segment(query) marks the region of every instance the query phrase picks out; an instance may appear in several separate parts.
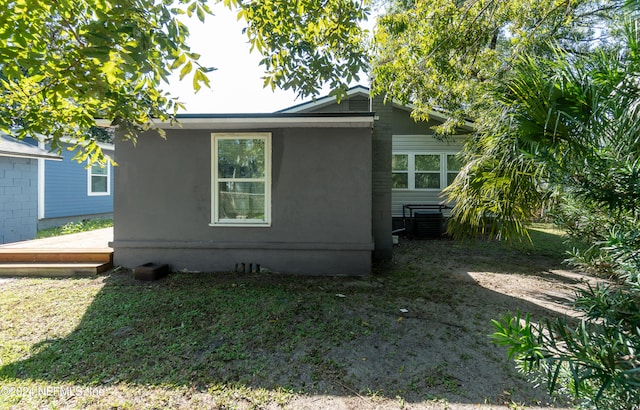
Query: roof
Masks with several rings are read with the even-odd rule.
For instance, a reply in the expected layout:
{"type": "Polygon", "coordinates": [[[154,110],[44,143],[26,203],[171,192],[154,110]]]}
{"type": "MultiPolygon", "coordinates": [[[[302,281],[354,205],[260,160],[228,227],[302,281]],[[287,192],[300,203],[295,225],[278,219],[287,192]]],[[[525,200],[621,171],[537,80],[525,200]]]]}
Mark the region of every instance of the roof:
{"type": "MultiPolygon", "coordinates": [[[[159,128],[190,129],[208,129],[212,127],[219,129],[240,130],[256,129],[267,127],[285,128],[298,127],[322,127],[326,128],[337,127],[365,127],[373,124],[375,113],[346,111],[340,112],[308,112],[336,103],[337,97],[328,95],[306,102],[282,109],[273,113],[261,113],[179,114],[175,117],[178,122],[153,120],[151,126],[159,128]]],[[[347,99],[358,96],[370,99],[370,89],[362,85],[357,85],[346,90],[347,99]]],[[[443,122],[448,119],[447,114],[439,111],[430,111],[429,116],[435,120],[443,122]]],[[[407,105],[394,101],[392,103],[394,107],[410,112],[415,108],[411,105],[407,105]]],[[[467,131],[474,131],[473,121],[467,120],[460,128],[467,131]]],[[[111,126],[110,120],[96,119],[98,125],[104,127],[111,126]]]]}
{"type": "MultiPolygon", "coordinates": [[[[336,103],[338,99],[334,96],[325,96],[316,99],[279,110],[277,113],[302,113],[308,110],[315,110],[336,103]]],[[[358,85],[348,89],[346,99],[358,96],[370,98],[370,90],[367,86],[358,85]]],[[[429,116],[437,121],[445,122],[448,118],[445,112],[431,110],[428,114],[429,116]]],[[[406,105],[394,100],[392,103],[393,107],[409,112],[413,111],[414,107],[413,105],[406,105]]],[[[465,120],[465,122],[460,128],[471,132],[474,128],[472,120],[465,120]]]]}
{"type": "Polygon", "coordinates": [[[5,134],[0,134],[0,156],[23,158],[39,158],[51,160],[62,160],[62,157],[49,152],[38,147],[27,143],[5,134]]]}
{"type": "MultiPolygon", "coordinates": [[[[78,144],[81,146],[85,146],[87,142],[83,141],[79,142],[80,141],[76,138],[67,137],[63,137],[59,140],[67,144],[74,144],[72,145],[78,144]]],[[[93,141],[97,145],[103,150],[109,150],[114,151],[115,147],[113,143],[102,142],[98,141],[93,141]]]]}
{"type": "Polygon", "coordinates": [[[154,121],[153,126],[168,129],[209,129],[214,128],[220,130],[246,130],[270,128],[306,128],[310,127],[323,128],[363,128],[373,126],[374,114],[369,112],[359,113],[268,113],[246,114],[181,114],[176,116],[177,124],[169,121],[154,121]]]}
{"type": "MultiPolygon", "coordinates": [[[[310,109],[317,109],[337,102],[336,96],[325,96],[302,103],[276,111],[278,113],[300,113],[310,109]]],[[[346,92],[347,96],[346,99],[356,96],[361,96],[368,99],[370,96],[370,91],[368,87],[360,85],[349,88],[346,92]]]]}

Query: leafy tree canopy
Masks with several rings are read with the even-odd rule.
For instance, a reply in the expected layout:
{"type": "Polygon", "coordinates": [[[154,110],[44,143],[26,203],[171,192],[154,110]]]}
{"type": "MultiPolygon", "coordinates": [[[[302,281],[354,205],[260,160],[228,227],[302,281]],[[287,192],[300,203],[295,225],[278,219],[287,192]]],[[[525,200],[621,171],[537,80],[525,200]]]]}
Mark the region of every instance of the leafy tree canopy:
{"type": "Polygon", "coordinates": [[[467,117],[479,120],[490,102],[490,91],[508,76],[518,58],[525,54],[546,55],[553,52],[552,42],[576,53],[581,53],[590,48],[597,41],[607,37],[612,29],[609,17],[621,7],[621,1],[579,0],[427,0],[399,0],[393,2],[388,12],[379,19],[374,41],[374,55],[372,75],[374,92],[415,106],[414,117],[425,120],[430,110],[437,109],[448,111],[453,119],[439,131],[450,132],[467,117]]]}
{"type": "MultiPolygon", "coordinates": [[[[0,0],[0,131],[19,137],[32,136],[46,139],[54,149],[61,149],[61,137],[73,137],[78,141],[76,158],[81,161],[104,159],[91,128],[96,126],[96,118],[105,119],[125,130],[131,139],[153,126],[153,119],[169,120],[184,106],[176,99],[162,90],[171,72],[178,72],[181,78],[190,77],[195,91],[210,84],[206,74],[214,68],[198,65],[199,55],[191,51],[187,43],[189,32],[182,18],[195,16],[203,22],[211,12],[206,0],[54,0],[0,0]]],[[[238,17],[246,22],[245,30],[252,47],[263,54],[266,71],[265,85],[297,90],[303,97],[315,93],[327,81],[339,95],[366,63],[362,30],[357,23],[367,17],[366,2],[343,0],[312,1],[264,0],[251,1],[229,0],[213,0],[239,12],[238,17]]]]}
{"type": "Polygon", "coordinates": [[[316,95],[323,84],[328,84],[338,97],[345,96],[349,84],[359,79],[359,73],[368,66],[367,41],[367,34],[359,24],[367,19],[369,13],[368,0],[299,0],[295,1],[279,0],[238,1],[231,2],[239,8],[238,18],[246,20],[248,26],[245,31],[253,48],[265,56],[260,63],[266,68],[265,87],[295,90],[301,97],[316,95]]]}

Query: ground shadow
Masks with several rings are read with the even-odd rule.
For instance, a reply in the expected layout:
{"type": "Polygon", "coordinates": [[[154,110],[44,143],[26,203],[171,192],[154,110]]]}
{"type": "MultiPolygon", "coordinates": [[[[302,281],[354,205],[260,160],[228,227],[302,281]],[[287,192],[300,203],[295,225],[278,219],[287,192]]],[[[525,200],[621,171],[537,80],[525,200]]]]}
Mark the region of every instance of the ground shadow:
{"type": "MultiPolygon", "coordinates": [[[[75,330],[63,338],[38,342],[28,358],[0,367],[0,379],[29,379],[92,386],[109,386],[124,383],[146,386],[187,386],[204,392],[224,383],[269,389],[285,388],[297,393],[345,396],[376,396],[415,402],[439,398],[458,403],[493,403],[512,402],[534,404],[549,401],[546,393],[526,382],[506,359],[504,350],[492,345],[487,335],[493,331],[490,320],[510,311],[531,312],[536,318],[557,316],[556,312],[530,301],[500,293],[478,284],[467,272],[478,271],[478,264],[498,251],[486,251],[482,245],[469,246],[445,241],[402,241],[392,265],[367,278],[329,277],[325,278],[285,276],[274,274],[251,275],[178,273],[154,283],[135,281],[130,272],[122,271],[105,276],[103,285],[75,330]]],[[[509,258],[494,260],[493,270],[503,272],[517,270],[527,252],[509,250],[509,258]]],[[[526,275],[546,275],[558,261],[539,264],[526,263],[526,275]]]]}

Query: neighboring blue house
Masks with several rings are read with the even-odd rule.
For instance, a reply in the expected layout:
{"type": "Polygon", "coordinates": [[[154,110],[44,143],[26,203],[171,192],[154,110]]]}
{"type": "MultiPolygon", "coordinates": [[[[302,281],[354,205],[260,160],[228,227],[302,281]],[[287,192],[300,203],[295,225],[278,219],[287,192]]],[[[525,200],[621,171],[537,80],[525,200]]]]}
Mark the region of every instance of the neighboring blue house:
{"type": "MultiPolygon", "coordinates": [[[[62,225],[69,222],[85,219],[105,218],[111,218],[113,214],[113,167],[109,164],[102,166],[98,164],[88,167],[87,163],[79,163],[73,159],[75,152],[65,149],[71,146],[66,142],[61,153],[63,160],[59,162],[53,162],[39,161],[38,170],[38,225],[39,229],[62,225]]],[[[106,156],[114,157],[114,144],[98,143],[106,156]]]]}
{"type": "Polygon", "coordinates": [[[0,243],[12,242],[32,239],[36,236],[38,221],[38,168],[39,161],[53,163],[49,160],[60,160],[60,157],[22,141],[19,141],[0,133],[0,243]]]}

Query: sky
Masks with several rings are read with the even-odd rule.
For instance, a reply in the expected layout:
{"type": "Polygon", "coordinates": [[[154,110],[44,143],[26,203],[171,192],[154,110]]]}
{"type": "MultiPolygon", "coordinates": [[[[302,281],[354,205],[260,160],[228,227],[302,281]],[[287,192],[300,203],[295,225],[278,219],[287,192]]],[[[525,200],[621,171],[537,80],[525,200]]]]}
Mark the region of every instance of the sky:
{"type": "MultiPolygon", "coordinates": [[[[296,95],[293,91],[272,90],[263,88],[263,69],[259,66],[260,56],[257,52],[250,53],[250,47],[244,34],[242,34],[243,22],[237,22],[235,13],[218,4],[212,7],[215,16],[207,16],[203,24],[195,17],[184,20],[190,31],[188,43],[192,51],[201,55],[199,62],[204,66],[218,68],[209,74],[211,88],[202,87],[200,91],[195,93],[192,86],[192,76],[188,75],[181,82],[177,74],[171,76],[168,91],[186,105],[186,113],[270,113],[308,100],[296,99],[296,95]]],[[[326,89],[320,95],[326,95],[330,89],[326,89]]]]}

